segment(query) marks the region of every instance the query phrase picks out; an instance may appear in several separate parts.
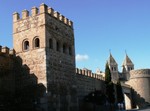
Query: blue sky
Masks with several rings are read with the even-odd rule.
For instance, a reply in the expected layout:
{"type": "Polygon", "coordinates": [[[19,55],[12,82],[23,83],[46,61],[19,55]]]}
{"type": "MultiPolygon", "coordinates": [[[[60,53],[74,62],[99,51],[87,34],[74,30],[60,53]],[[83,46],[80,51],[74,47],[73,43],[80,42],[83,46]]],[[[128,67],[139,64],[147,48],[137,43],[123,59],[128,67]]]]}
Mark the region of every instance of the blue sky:
{"type": "Polygon", "coordinates": [[[112,55],[118,63],[118,67],[121,72],[121,67],[123,60],[125,56],[125,49],[128,55],[131,59],[135,65],[135,69],[144,68],[150,68],[150,0],[2,0],[0,6],[0,45],[4,46],[13,47],[12,40],[12,14],[16,11],[20,13],[25,9],[30,10],[34,6],[40,7],[39,6],[42,2],[53,8],[74,22],[75,43],[76,53],[78,59],[76,63],[76,67],[83,68],[85,67],[95,72],[96,68],[100,68],[104,72],[106,60],[108,59],[109,54],[109,50],[111,50],[112,55]]]}

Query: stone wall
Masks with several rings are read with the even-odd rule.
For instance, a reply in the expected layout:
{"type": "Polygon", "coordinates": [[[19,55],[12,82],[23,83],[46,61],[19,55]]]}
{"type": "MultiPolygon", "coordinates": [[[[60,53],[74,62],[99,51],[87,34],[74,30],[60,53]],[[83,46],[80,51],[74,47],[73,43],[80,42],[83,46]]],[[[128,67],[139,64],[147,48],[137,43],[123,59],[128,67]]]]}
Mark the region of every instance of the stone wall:
{"type": "Polygon", "coordinates": [[[104,91],[105,93],[105,88],[104,77],[103,79],[102,75],[92,73],[91,70],[85,69],[80,69],[76,68],[76,72],[77,84],[77,89],[79,100],[81,100],[90,93],[96,91],[94,90],[99,90],[103,92],[104,91]]]}
{"type": "Polygon", "coordinates": [[[17,110],[22,109],[22,111],[29,109],[33,109],[33,101],[37,99],[38,98],[36,92],[41,93],[41,92],[37,90],[38,86],[37,82],[37,78],[34,74],[30,74],[30,70],[27,66],[22,64],[22,59],[18,57],[16,57],[15,52],[14,50],[10,50],[9,48],[0,46],[0,107],[1,109],[12,110],[17,110]]]}
{"type": "Polygon", "coordinates": [[[0,105],[4,105],[7,100],[10,101],[13,97],[15,93],[15,82],[14,73],[12,72],[13,70],[13,66],[14,50],[10,50],[8,47],[4,47],[0,46],[0,105]]]}

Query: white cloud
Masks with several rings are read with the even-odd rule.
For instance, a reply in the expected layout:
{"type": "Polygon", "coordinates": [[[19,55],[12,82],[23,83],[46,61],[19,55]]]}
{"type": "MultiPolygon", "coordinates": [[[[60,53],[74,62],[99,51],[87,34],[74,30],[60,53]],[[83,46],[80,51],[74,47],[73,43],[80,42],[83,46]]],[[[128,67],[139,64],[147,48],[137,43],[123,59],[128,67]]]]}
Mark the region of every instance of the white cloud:
{"type": "Polygon", "coordinates": [[[89,56],[85,54],[83,55],[77,54],[76,57],[76,61],[84,61],[89,59],[89,56]]]}

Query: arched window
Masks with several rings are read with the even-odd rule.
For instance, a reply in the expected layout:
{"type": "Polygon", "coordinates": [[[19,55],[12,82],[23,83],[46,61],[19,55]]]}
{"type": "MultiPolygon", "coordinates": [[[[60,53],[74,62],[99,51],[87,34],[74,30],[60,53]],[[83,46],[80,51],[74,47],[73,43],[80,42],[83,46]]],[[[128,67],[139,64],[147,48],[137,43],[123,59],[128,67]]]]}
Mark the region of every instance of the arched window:
{"type": "Polygon", "coordinates": [[[59,51],[60,51],[60,44],[57,40],[56,46],[56,50],[59,51]]]}
{"type": "Polygon", "coordinates": [[[53,49],[53,40],[51,39],[49,39],[49,48],[52,49],[53,49]]]}
{"type": "Polygon", "coordinates": [[[39,38],[35,38],[34,41],[34,46],[35,48],[39,48],[40,46],[40,42],[39,38]]]}
{"type": "Polygon", "coordinates": [[[63,53],[66,53],[66,44],[63,44],[63,53]]]}
{"type": "Polygon", "coordinates": [[[25,40],[23,43],[23,50],[29,50],[29,41],[25,40]]]}

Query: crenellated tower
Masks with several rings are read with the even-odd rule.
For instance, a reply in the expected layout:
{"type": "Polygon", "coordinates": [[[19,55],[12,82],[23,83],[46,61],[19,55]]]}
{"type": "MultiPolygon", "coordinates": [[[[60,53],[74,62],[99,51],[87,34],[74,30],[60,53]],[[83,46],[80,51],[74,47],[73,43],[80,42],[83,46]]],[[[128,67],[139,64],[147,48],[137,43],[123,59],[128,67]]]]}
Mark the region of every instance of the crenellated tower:
{"type": "Polygon", "coordinates": [[[35,7],[33,7],[30,15],[28,10],[23,10],[22,13],[22,19],[20,16],[16,11],[13,15],[13,43],[16,54],[18,56],[22,59],[23,63],[27,65],[30,69],[30,73],[32,73],[36,75],[38,79],[38,83],[42,83],[45,87],[47,92],[47,94],[52,99],[47,101],[49,101],[49,105],[51,105],[49,111],[56,109],[58,110],[66,108],[68,108],[64,110],[68,111],[72,106],[73,108],[76,104],[76,100],[71,99],[76,96],[75,92],[76,88],[75,77],[75,58],[74,37],[73,22],[53,9],[44,4],[41,4],[39,8],[35,7]]]}
{"type": "Polygon", "coordinates": [[[122,65],[122,71],[123,77],[125,80],[129,80],[130,76],[129,72],[132,70],[134,70],[134,65],[130,58],[129,58],[127,54],[126,55],[122,65]]]}
{"type": "Polygon", "coordinates": [[[111,53],[110,54],[108,60],[108,62],[107,60],[111,73],[112,81],[115,82],[118,80],[118,65],[114,58],[113,57],[111,53]]]}

